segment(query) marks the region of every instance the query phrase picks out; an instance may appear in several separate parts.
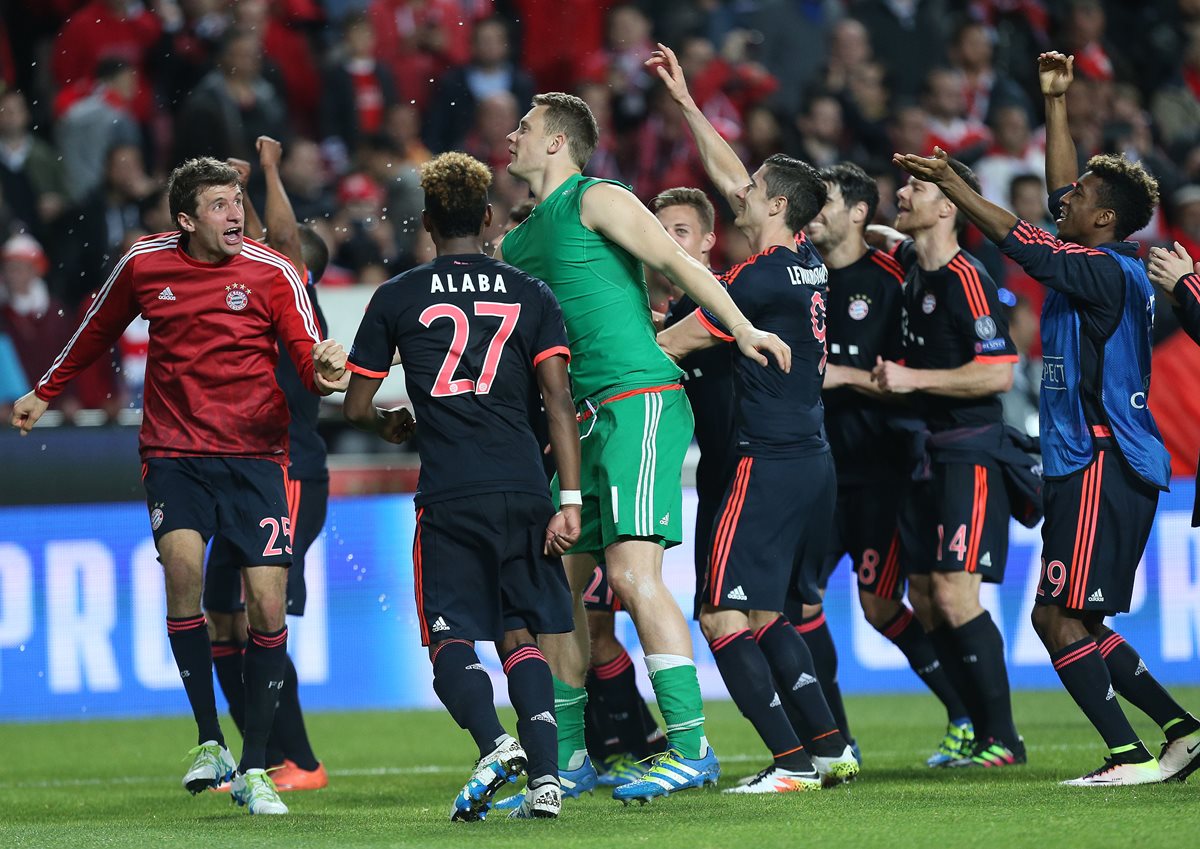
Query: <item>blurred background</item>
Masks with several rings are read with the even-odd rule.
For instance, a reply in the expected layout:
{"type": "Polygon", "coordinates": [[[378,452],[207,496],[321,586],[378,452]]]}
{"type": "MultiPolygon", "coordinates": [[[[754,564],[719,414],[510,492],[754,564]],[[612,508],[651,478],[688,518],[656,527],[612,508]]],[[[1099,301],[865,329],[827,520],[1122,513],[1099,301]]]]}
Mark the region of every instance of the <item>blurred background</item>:
{"type": "MultiPolygon", "coordinates": [[[[1178,240],[1200,257],[1200,0],[491,0],[0,0],[0,413],[35,383],[70,336],[115,262],[137,237],[174,228],[165,203],[165,177],[182,158],[204,154],[257,161],[253,140],[264,133],[284,142],[283,177],[294,207],[329,243],[334,261],[319,287],[332,336],[348,346],[375,286],[433,255],[420,223],[419,165],[441,151],[464,149],[495,169],[493,241],[528,193],[506,173],[507,141],[535,90],[573,91],[590,104],[601,126],[601,143],[586,172],[626,182],[645,201],[670,185],[708,186],[677,109],[642,64],[658,40],[677,50],[698,104],[751,167],[778,150],[823,167],[847,158],[864,166],[880,182],[880,221],[891,221],[899,175],[889,162],[893,151],[928,153],[936,143],[975,168],[987,197],[1048,230],[1041,103],[1034,59],[1048,48],[1075,54],[1076,77],[1067,104],[1080,157],[1114,151],[1142,163],[1161,183],[1162,208],[1138,239],[1144,249],[1178,240]]],[[[104,360],[77,380],[28,439],[0,432],[0,716],[179,710],[179,684],[161,628],[161,582],[144,513],[135,445],[147,343],[145,324],[137,320],[104,360]]],[[[334,498],[325,535],[309,557],[323,612],[292,628],[302,679],[318,691],[313,705],[398,704],[431,696],[379,674],[412,655],[416,682],[428,675],[421,651],[411,653],[411,492],[416,480],[416,455],[346,428],[333,400],[322,413],[334,498]],[[395,632],[404,649],[375,659],[354,651],[351,622],[395,632]]],[[[1200,434],[1200,351],[1159,308],[1152,403],[1180,480],[1160,513],[1136,612],[1171,670],[1164,679],[1200,677],[1200,572],[1187,519],[1200,434]]],[[[1036,433],[1041,291],[975,232],[965,239],[1000,283],[1022,359],[1005,411],[1013,425],[1036,433]]],[[[1016,530],[1009,582],[992,600],[1003,612],[1019,685],[1055,683],[1023,614],[1037,569],[1037,534],[1016,530]]],[[[907,687],[911,676],[860,621],[847,587],[833,587],[831,620],[850,660],[842,675],[845,689],[907,687]]],[[[715,266],[728,267],[748,253],[727,209],[720,209],[715,266]]],[[[683,599],[691,594],[690,542],[669,557],[683,599]]],[[[402,376],[394,374],[380,401],[404,401],[402,376]]],[[[262,210],[261,178],[253,176],[249,192],[262,210]]],[[[651,301],[665,300],[667,289],[651,280],[651,301]]]]}

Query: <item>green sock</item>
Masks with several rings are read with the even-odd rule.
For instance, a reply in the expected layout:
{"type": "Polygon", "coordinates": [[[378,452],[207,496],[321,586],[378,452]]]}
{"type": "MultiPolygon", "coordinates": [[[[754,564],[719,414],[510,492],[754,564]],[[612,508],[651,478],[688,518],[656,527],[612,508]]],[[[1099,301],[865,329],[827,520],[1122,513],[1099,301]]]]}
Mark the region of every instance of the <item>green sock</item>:
{"type": "Polygon", "coordinates": [[[585,709],[587,702],[587,689],[572,687],[555,677],[553,681],[558,743],[558,767],[560,771],[579,768],[586,753],[585,732],[585,709]]]}
{"type": "Polygon", "coordinates": [[[696,668],[692,663],[651,671],[649,675],[659,708],[664,718],[669,746],[686,758],[693,759],[701,757],[706,746],[704,731],[703,703],[699,686],[696,668]]]}

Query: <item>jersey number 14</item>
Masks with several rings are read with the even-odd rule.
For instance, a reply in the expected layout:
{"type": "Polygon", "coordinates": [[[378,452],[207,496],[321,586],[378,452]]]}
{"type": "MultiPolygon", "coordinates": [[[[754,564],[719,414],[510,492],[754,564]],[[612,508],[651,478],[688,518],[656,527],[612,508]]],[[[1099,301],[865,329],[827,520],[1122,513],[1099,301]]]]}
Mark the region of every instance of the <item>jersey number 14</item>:
{"type": "Polygon", "coordinates": [[[450,319],[454,325],[452,342],[436,377],[430,396],[437,398],[469,393],[484,395],[490,393],[504,347],[515,329],[521,310],[521,304],[491,302],[475,302],[474,313],[477,317],[499,317],[501,322],[488,346],[478,380],[453,377],[468,344],[470,325],[466,312],[455,304],[445,303],[428,306],[419,316],[420,323],[427,328],[440,319],[450,319]]]}

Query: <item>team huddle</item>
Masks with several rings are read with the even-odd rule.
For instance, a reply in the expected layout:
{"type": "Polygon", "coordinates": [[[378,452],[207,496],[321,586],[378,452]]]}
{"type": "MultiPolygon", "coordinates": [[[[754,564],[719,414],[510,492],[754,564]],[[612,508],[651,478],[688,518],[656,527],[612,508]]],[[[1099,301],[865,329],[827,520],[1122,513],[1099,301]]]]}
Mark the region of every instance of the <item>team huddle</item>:
{"type": "Polygon", "coordinates": [[[424,216],[438,256],[376,290],[349,353],[326,335],[313,288],[327,258],[293,216],[277,177],[277,143],[259,140],[267,182],[266,237],[241,197],[246,171],[210,159],[188,160],[171,175],[170,206],[180,231],[144,238],[121,260],[69,344],[34,390],[14,406],[13,425],[27,433],[65,383],[100,355],[139,312],[150,321],[151,343],[141,450],[151,524],[166,578],[168,631],[199,733],[184,785],[191,792],[225,788],[252,813],[287,814],[278,792],[324,786],[325,774],[304,733],[284,614],[303,612],[303,553],[322,527],[328,489],[323,446],[315,436],[315,396],[344,391],[346,420],[395,444],[416,437],[421,462],[413,553],[417,617],[438,697],[479,748],[479,761],[450,808],[451,820],[558,817],[564,800],[605,785],[625,805],[719,783],[722,766],[708,739],[689,626],[662,574],[663,550],[684,541],[681,471],[693,433],[698,440],[695,617],[732,699],[769,749],[770,763],[722,791],[734,795],[820,790],[857,778],[862,761],[836,682],[837,656],[821,604],[832,570],[849,555],[866,620],[897,647],[946,711],[946,732],[925,763],[934,768],[1008,768],[1027,761],[1013,718],[1002,635],[980,601],[980,583],[1004,580],[1010,517],[1043,530],[1043,567],[1032,621],[1061,680],[1110,750],[1099,768],[1066,784],[1105,787],[1184,779],[1200,766],[1200,723],[1165,690],[1105,617],[1129,610],[1136,568],[1169,476],[1169,458],[1145,399],[1156,282],[1200,343],[1200,276],[1183,250],[1153,249],[1148,274],[1128,236],[1145,226],[1159,201],[1154,178],[1121,156],[1094,156],[1081,177],[1064,109],[1073,58],[1050,52],[1038,58],[1047,115],[1047,177],[1056,236],[982,199],[972,171],[943,152],[894,158],[912,176],[899,192],[895,228],[872,225],[880,195],[873,179],[851,162],[822,170],[778,153],[750,173],[692,100],[675,54],[662,45],[649,62],[682,112],[712,184],[729,205],[753,255],[721,275],[710,270],[715,208],[699,188],[668,189],[647,208],[623,185],[582,175],[599,139],[595,118],[580,98],[541,93],[510,137],[510,173],[528,184],[536,204],[487,257],[482,234],[492,223],[489,168],[463,153],[445,153],[423,166],[424,216]],[[1011,387],[1017,356],[996,284],[957,237],[967,220],[1045,287],[1040,446],[1003,425],[1000,396],[1011,387]],[[659,729],[637,689],[632,661],[613,631],[618,610],[632,617],[665,729],[659,729]],[[475,651],[477,641],[495,642],[517,717],[515,737],[498,720],[491,680],[475,651]],[[1152,717],[1166,737],[1156,758],[1131,728],[1114,693],[1152,717]],[[378,409],[373,400],[392,365],[402,364],[412,409],[378,409]],[[229,753],[216,715],[213,668],[244,739],[240,762],[229,753]],[[645,274],[659,275],[675,294],[665,315],[651,311],[645,274]],[[524,789],[497,796],[524,775],[524,789]]]}

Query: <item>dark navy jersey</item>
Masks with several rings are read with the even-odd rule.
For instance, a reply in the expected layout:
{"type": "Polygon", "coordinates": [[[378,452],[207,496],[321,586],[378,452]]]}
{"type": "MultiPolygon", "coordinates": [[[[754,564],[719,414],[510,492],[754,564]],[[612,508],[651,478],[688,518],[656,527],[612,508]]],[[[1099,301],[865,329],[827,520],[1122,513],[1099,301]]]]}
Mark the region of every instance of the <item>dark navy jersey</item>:
{"type": "MultiPolygon", "coordinates": [[[[321,398],[305,388],[290,357],[285,354],[281,345],[281,353],[276,369],[276,379],[285,396],[290,417],[289,432],[289,455],[288,476],[294,480],[328,480],[326,444],[318,432],[318,416],[321,398]]],[[[322,339],[328,338],[328,325],[318,301],[316,287],[308,274],[307,291],[319,326],[322,339]]]]}
{"type": "MultiPolygon", "coordinates": [[[[733,377],[733,352],[725,345],[693,352],[678,363],[684,374],[682,380],[695,418],[695,438],[701,453],[696,472],[696,487],[703,493],[714,493],[719,498],[732,474],[735,463],[735,423],[733,377]]],[[[672,304],[665,321],[665,326],[669,327],[696,311],[697,305],[689,296],[685,295],[672,304]]]]}
{"type": "MultiPolygon", "coordinates": [[[[899,244],[893,254],[905,270],[903,309],[903,333],[905,365],[921,369],[955,369],[974,361],[1013,363],[1018,361],[1017,351],[1009,337],[1007,316],[999,300],[997,286],[978,259],[961,250],[943,267],[929,272],[920,268],[912,240],[899,244]]],[[[931,431],[998,423],[1002,422],[1002,407],[999,394],[975,398],[953,398],[925,393],[919,400],[919,409],[925,416],[931,431]]]]}
{"type": "MultiPolygon", "coordinates": [[[[827,339],[829,363],[869,371],[875,367],[877,357],[895,361],[902,359],[901,318],[904,274],[897,260],[885,252],[869,249],[860,259],[845,268],[830,269],[827,302],[827,339]]],[[[835,461],[839,482],[844,484],[865,482],[895,475],[904,468],[906,454],[897,433],[888,426],[889,417],[897,408],[847,387],[841,387],[823,392],[826,430],[835,461]]]]}
{"type": "Polygon", "coordinates": [[[566,333],[558,303],[545,284],[514,267],[479,254],[444,256],[404,273],[381,286],[371,300],[349,356],[351,370],[370,377],[386,376],[394,350],[399,350],[417,429],[421,469],[415,503],[421,505],[471,494],[514,492],[549,495],[540,446],[531,425],[531,393],[535,391],[534,367],[548,356],[569,356],[566,333]]]}
{"type": "MultiPolygon", "coordinates": [[[[1090,425],[1102,425],[1106,423],[1101,396],[1104,345],[1117,329],[1125,306],[1126,283],[1124,272],[1114,258],[1100,250],[1062,241],[1048,232],[1025,221],[1019,222],[999,245],[1001,251],[1024,269],[1029,276],[1067,296],[1080,322],[1079,381],[1086,422],[1090,425]]],[[[1100,247],[1128,256],[1137,256],[1138,243],[1122,241],[1104,244],[1100,247]]],[[[1057,219],[1061,198],[1072,189],[1067,187],[1054,191],[1049,201],[1051,211],[1057,219]]],[[[1043,368],[1055,368],[1054,362],[1044,361],[1043,368]]]]}
{"type": "MultiPolygon", "coordinates": [[[[826,361],[825,339],[827,268],[809,240],[803,237],[793,249],[775,245],[739,264],[720,278],[740,310],[758,329],[776,334],[791,347],[792,365],[790,373],[784,373],[771,358],[765,367],[746,357],[735,357],[736,450],[741,456],[800,457],[829,451],[824,432],[821,393],[826,361]]],[[[696,313],[711,332],[728,342],[734,339],[707,310],[696,313]]]]}

